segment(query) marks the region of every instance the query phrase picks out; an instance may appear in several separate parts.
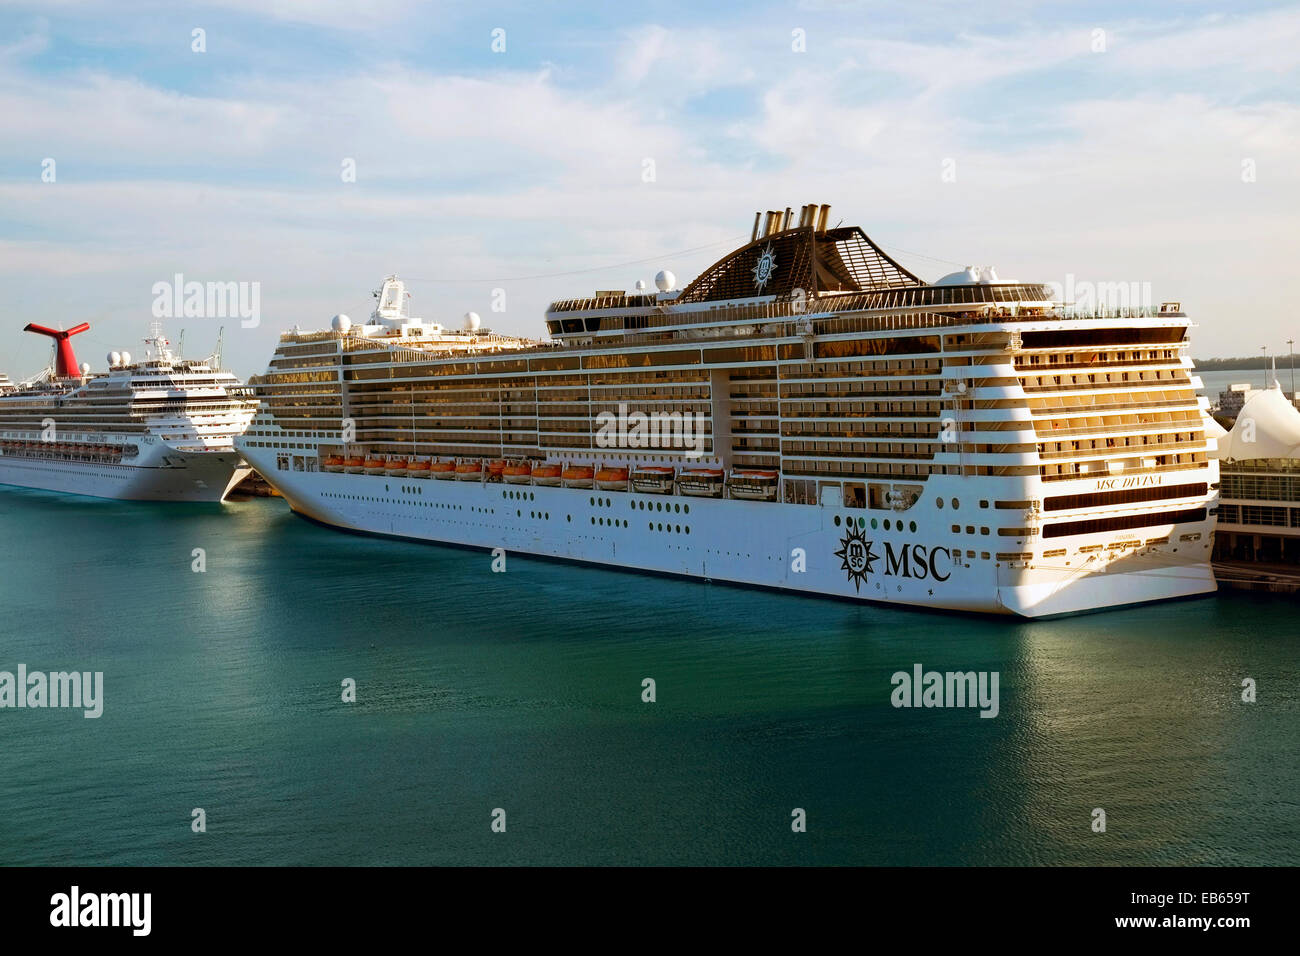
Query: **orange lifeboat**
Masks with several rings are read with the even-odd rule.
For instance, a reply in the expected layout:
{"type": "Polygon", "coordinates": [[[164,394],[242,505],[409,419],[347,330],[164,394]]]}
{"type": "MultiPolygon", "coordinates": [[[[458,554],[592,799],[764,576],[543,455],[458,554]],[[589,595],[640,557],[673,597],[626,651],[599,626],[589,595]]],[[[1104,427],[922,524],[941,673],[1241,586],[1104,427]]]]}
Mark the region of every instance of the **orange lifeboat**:
{"type": "Polygon", "coordinates": [[[592,467],[581,465],[570,465],[562,470],[562,478],[565,486],[570,487],[588,488],[592,487],[594,471],[592,467]]]}
{"type": "Polygon", "coordinates": [[[428,459],[422,459],[412,458],[408,460],[407,469],[408,476],[420,478],[428,478],[430,473],[430,463],[428,459]]]}
{"type": "Polygon", "coordinates": [[[506,466],[504,461],[500,460],[494,460],[487,463],[487,476],[489,481],[500,481],[506,466]]]}
{"type": "Polygon", "coordinates": [[[454,479],[456,476],[456,467],[454,462],[450,461],[434,461],[430,463],[429,471],[434,478],[441,479],[454,479]]]}
{"type": "Polygon", "coordinates": [[[732,498],[748,500],[776,500],[778,486],[779,474],[776,470],[733,468],[728,481],[728,487],[732,498]]]}
{"type": "Polygon", "coordinates": [[[503,471],[503,478],[507,483],[518,484],[526,484],[531,480],[532,472],[532,468],[530,464],[526,462],[518,462],[505,465],[503,471]]]}
{"type": "Polygon", "coordinates": [[[562,467],[558,464],[538,464],[533,467],[531,473],[534,484],[553,486],[560,484],[562,479],[562,467]]]}
{"type": "Polygon", "coordinates": [[[337,473],[343,471],[344,465],[344,458],[340,455],[328,455],[324,458],[322,467],[327,472],[337,473]]]}
{"type": "Polygon", "coordinates": [[[481,460],[476,460],[471,462],[461,462],[455,466],[455,472],[457,480],[465,481],[472,480],[479,480],[483,472],[483,464],[481,460]]]}
{"type": "Polygon", "coordinates": [[[363,473],[365,461],[362,456],[349,456],[344,459],[344,465],[343,469],[346,473],[355,474],[363,473]]]}
{"type": "Polygon", "coordinates": [[[698,467],[683,469],[677,480],[679,491],[685,495],[700,497],[721,497],[723,492],[723,484],[724,472],[721,468],[698,467]]]}
{"type": "Polygon", "coordinates": [[[391,456],[386,459],[385,468],[385,473],[391,476],[403,476],[407,474],[408,462],[406,458],[402,456],[391,456]]]}
{"type": "Polygon", "coordinates": [[[635,491],[643,493],[668,494],[672,493],[675,476],[675,471],[673,467],[663,466],[642,465],[634,468],[631,475],[631,482],[635,491]]]}
{"type": "Polygon", "coordinates": [[[598,488],[605,490],[627,491],[629,476],[629,470],[625,467],[603,467],[595,472],[594,479],[598,488]]]}
{"type": "Polygon", "coordinates": [[[380,455],[373,457],[367,457],[364,462],[364,472],[369,475],[381,475],[385,473],[387,465],[386,459],[380,455]]]}

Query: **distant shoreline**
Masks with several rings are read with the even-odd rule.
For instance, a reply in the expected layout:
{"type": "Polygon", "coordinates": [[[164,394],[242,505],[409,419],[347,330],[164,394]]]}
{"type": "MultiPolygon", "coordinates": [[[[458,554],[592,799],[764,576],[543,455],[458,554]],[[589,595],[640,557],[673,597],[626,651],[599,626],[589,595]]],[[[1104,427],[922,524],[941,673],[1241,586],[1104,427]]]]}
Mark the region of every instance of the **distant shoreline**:
{"type": "Polygon", "coordinates": [[[1277,359],[1277,368],[1279,372],[1285,369],[1289,370],[1291,366],[1289,354],[1281,356],[1270,356],[1267,365],[1262,358],[1229,358],[1193,359],[1197,371],[1261,371],[1271,366],[1275,358],[1277,359]]]}

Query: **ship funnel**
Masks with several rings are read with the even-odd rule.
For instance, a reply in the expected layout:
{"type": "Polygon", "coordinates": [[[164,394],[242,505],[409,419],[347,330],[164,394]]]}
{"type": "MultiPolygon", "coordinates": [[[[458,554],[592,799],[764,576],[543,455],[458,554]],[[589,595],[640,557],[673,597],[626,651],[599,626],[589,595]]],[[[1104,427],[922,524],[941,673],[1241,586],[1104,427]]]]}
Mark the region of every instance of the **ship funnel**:
{"type": "Polygon", "coordinates": [[[761,211],[756,211],[751,237],[751,242],[755,241],[758,237],[759,227],[762,214],[761,211]]]}
{"type": "Polygon", "coordinates": [[[821,205],[817,220],[817,224],[816,231],[821,232],[825,232],[827,228],[828,224],[829,215],[831,207],[828,203],[821,205]]]}
{"type": "Polygon", "coordinates": [[[790,228],[792,213],[791,207],[785,207],[783,222],[781,227],[782,231],[787,230],[790,228]]]}
{"type": "Polygon", "coordinates": [[[72,336],[87,331],[90,327],[88,323],[81,323],[68,330],[54,330],[30,322],[23,330],[48,336],[56,342],[56,359],[55,372],[58,377],[75,377],[79,375],[80,369],[70,340],[72,336]]]}

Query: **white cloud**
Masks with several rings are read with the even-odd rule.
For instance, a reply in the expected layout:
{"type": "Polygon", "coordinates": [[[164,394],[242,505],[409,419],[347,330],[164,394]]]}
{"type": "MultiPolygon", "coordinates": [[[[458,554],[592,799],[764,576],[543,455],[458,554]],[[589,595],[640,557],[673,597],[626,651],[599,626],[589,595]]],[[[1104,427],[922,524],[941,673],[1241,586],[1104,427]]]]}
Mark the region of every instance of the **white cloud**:
{"type": "MultiPolygon", "coordinates": [[[[1248,16],[1163,26],[1132,21],[1113,26],[1107,54],[1090,53],[1087,29],[1021,30],[923,42],[863,29],[856,35],[810,26],[810,54],[788,53],[788,27],[770,23],[742,30],[631,27],[612,44],[600,83],[569,66],[470,73],[393,67],[288,79],[236,74],[203,93],[179,93],[101,70],[51,76],[28,65],[46,41],[26,38],[0,51],[1,159],[31,176],[0,183],[0,200],[12,229],[0,242],[0,291],[38,320],[70,320],[59,299],[96,301],[107,333],[133,336],[147,315],[149,285],[173,273],[263,281],[265,329],[236,335],[229,351],[243,373],[259,369],[279,327],[320,324],[333,311],[368,308],[366,293],[389,270],[411,274],[419,312],[446,320],[472,307],[503,328],[537,335],[548,299],[649,279],[660,263],[617,264],[712,243],[719,244],[666,263],[684,280],[726,251],[721,241],[747,234],[754,209],[834,202],[833,218],[859,222],[888,246],[961,262],[996,262],[1004,273],[1059,281],[1066,271],[1101,279],[1150,281],[1203,317],[1198,353],[1237,348],[1242,307],[1257,308],[1260,336],[1286,337],[1278,306],[1300,292],[1294,273],[1300,114],[1272,88],[1299,58],[1294,10],[1248,16]],[[467,282],[598,268],[603,271],[507,283],[511,310],[503,317],[486,312],[491,283],[467,282]],[[695,115],[690,104],[715,94],[736,97],[734,113],[695,115]],[[1076,93],[1060,78],[1084,70],[1112,83],[1076,93]],[[39,183],[39,158],[59,161],[59,182],[39,183]],[[357,159],[358,183],[339,180],[342,157],[357,159]],[[1257,161],[1259,182],[1241,183],[1241,159],[1257,161]],[[956,160],[957,183],[939,180],[944,158],[956,160]],[[645,158],[655,160],[657,182],[640,180],[645,158]]],[[[932,278],[949,266],[899,255],[907,265],[932,278]]],[[[271,7],[271,17],[306,17],[303,5],[271,7]]],[[[318,17],[343,18],[342,6],[328,5],[318,17]]]]}

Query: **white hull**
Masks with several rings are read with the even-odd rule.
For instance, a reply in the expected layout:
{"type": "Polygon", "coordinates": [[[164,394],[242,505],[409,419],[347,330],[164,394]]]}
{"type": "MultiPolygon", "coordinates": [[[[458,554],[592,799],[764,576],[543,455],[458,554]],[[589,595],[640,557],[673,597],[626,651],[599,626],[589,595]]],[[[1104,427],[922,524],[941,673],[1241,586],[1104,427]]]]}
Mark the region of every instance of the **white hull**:
{"type": "MultiPolygon", "coordinates": [[[[1213,518],[1182,524],[1144,527],[1134,534],[1083,535],[1028,542],[951,533],[957,513],[918,506],[899,513],[819,506],[478,482],[427,482],[372,476],[277,470],[274,459],[259,463],[256,449],[245,449],[249,459],[299,514],[348,530],[540,556],[812,594],[950,610],[1044,617],[1210,593],[1217,589],[1210,564],[1213,518]],[[1065,556],[1027,561],[997,560],[992,549],[997,545],[1018,551],[1066,549],[1065,556]],[[1168,537],[1168,542],[1120,551],[1079,553],[1077,549],[1138,538],[1168,537]],[[870,559],[856,578],[847,571],[849,547],[862,547],[870,559]]],[[[971,485],[956,477],[931,479],[926,495],[971,495],[971,485]]],[[[974,508],[962,520],[976,520],[974,508]]]]}
{"type": "Polygon", "coordinates": [[[252,471],[237,450],[179,451],[153,437],[133,435],[128,440],[139,447],[140,453],[133,461],[114,463],[19,457],[0,454],[0,484],[101,498],[147,501],[219,502],[252,471]]]}

